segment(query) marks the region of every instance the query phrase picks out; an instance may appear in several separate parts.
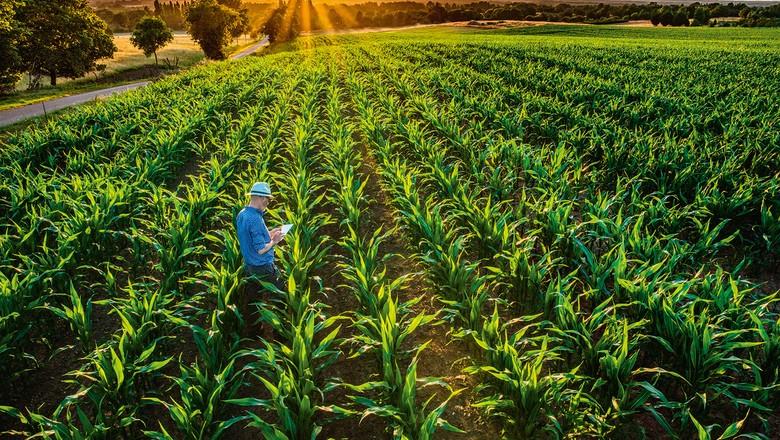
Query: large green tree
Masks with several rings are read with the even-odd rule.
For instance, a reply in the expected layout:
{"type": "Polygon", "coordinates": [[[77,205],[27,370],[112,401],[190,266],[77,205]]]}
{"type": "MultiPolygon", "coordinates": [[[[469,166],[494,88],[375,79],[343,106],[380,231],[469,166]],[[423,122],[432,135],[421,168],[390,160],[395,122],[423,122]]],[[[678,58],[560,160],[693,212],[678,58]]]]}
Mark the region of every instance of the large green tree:
{"type": "Polygon", "coordinates": [[[240,0],[196,0],[190,5],[187,15],[187,20],[189,24],[189,32],[194,40],[198,42],[208,58],[215,59],[226,59],[226,50],[231,40],[245,32],[248,28],[247,12],[240,0]]]}
{"type": "Polygon", "coordinates": [[[155,65],[158,65],[157,51],[162,48],[173,40],[173,34],[171,30],[161,18],[146,16],[136,26],[130,39],[132,44],[136,47],[142,50],[147,57],[154,55],[155,59],[155,65]]]}
{"type": "Polygon", "coordinates": [[[29,33],[19,43],[19,52],[26,70],[34,74],[48,75],[53,86],[59,77],[76,78],[97,68],[97,61],[103,58],[111,57],[117,49],[114,44],[112,34],[106,23],[97,16],[85,0],[26,0],[19,10],[17,16],[29,33]]]}
{"type": "Polygon", "coordinates": [[[15,11],[21,4],[21,0],[0,0],[0,94],[9,93],[13,91],[24,69],[21,57],[18,50],[19,41],[23,38],[25,33],[24,28],[17,20],[15,16],[15,11]]]}
{"type": "Polygon", "coordinates": [[[248,13],[248,9],[244,5],[242,0],[217,0],[217,2],[232,9],[238,13],[238,22],[232,30],[231,35],[233,38],[237,38],[249,31],[250,25],[248,13]]]}

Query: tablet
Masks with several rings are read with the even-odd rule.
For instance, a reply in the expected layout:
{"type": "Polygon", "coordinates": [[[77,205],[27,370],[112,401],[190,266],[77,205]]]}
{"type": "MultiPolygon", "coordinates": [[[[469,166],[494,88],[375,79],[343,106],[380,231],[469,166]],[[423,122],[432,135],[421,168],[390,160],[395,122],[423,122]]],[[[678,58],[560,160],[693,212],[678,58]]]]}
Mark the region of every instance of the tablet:
{"type": "Polygon", "coordinates": [[[286,234],[289,232],[293,225],[291,224],[284,224],[281,226],[281,230],[282,234],[286,234]]]}

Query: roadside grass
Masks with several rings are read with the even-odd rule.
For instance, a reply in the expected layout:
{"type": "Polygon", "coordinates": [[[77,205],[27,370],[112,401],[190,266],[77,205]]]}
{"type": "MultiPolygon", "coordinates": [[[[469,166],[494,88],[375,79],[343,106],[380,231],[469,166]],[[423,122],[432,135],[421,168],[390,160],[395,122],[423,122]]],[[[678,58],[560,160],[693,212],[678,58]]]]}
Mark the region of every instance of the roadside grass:
{"type": "MultiPolygon", "coordinates": [[[[50,112],[46,115],[34,116],[14,123],[9,125],[0,126],[0,149],[2,148],[3,144],[7,137],[25,130],[32,129],[39,129],[46,125],[50,120],[56,118],[72,109],[72,107],[66,108],[50,112]]],[[[87,102],[89,103],[80,104],[81,106],[88,105],[94,105],[94,102],[87,102]]]]}
{"type": "Polygon", "coordinates": [[[161,75],[164,71],[160,71],[153,75],[149,73],[156,69],[139,68],[117,74],[110,77],[102,78],[98,81],[81,81],[71,82],[56,88],[49,87],[42,89],[20,92],[14,95],[0,97],[0,111],[11,109],[50,100],[117,86],[133,83],[145,79],[156,77],[161,75]]]}

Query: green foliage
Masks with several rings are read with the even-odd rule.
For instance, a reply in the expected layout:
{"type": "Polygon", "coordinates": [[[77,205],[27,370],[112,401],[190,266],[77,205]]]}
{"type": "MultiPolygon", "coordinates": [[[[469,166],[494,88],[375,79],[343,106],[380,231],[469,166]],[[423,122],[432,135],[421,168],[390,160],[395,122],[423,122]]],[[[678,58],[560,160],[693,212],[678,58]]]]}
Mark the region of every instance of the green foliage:
{"type": "Polygon", "coordinates": [[[130,40],[133,45],[142,50],[147,57],[155,55],[155,64],[157,64],[157,51],[163,48],[164,46],[173,41],[173,33],[162,19],[155,17],[145,17],[139,21],[134,30],[130,40]]]}
{"type": "Polygon", "coordinates": [[[188,30],[193,39],[199,43],[206,56],[211,59],[221,60],[226,58],[225,50],[236,33],[242,28],[241,15],[238,11],[224,5],[217,0],[196,0],[190,6],[187,11],[188,30]]]}
{"type": "Polygon", "coordinates": [[[97,68],[97,61],[103,58],[111,57],[117,49],[113,42],[112,35],[106,24],[97,17],[85,0],[42,0],[26,3],[17,12],[18,20],[24,24],[26,34],[23,40],[19,43],[18,50],[26,70],[34,74],[48,75],[55,86],[57,77],[77,78],[97,68]]]}
{"type": "Polygon", "coordinates": [[[92,325],[92,300],[88,299],[85,304],[71,283],[69,289],[71,306],[55,307],[45,307],[60,318],[67,321],[72,331],[76,334],[82,345],[82,351],[90,352],[93,336],[92,325]]]}
{"type": "Polygon", "coordinates": [[[10,93],[15,90],[15,86],[23,70],[22,58],[18,48],[18,44],[26,35],[26,30],[21,23],[17,20],[15,12],[22,4],[22,0],[10,0],[0,3],[0,94],[10,93]]]}

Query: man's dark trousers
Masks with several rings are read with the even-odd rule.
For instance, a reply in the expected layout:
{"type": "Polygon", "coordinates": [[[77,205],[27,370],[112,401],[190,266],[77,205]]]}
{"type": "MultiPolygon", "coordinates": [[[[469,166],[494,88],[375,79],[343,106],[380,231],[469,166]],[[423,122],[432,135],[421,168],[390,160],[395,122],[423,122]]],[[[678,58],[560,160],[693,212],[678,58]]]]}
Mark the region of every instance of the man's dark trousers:
{"type": "MultiPolygon", "coordinates": [[[[255,276],[261,281],[269,282],[275,286],[280,290],[284,290],[284,287],[280,281],[278,276],[279,272],[275,264],[272,263],[264,265],[258,266],[245,265],[245,275],[248,277],[255,276]]],[[[252,287],[247,290],[253,300],[259,297],[263,288],[259,282],[250,279],[248,284],[252,287]]]]}
{"type": "Polygon", "coordinates": [[[245,265],[245,275],[248,279],[240,306],[242,315],[244,315],[246,322],[245,328],[249,328],[256,319],[256,311],[251,303],[260,301],[268,303],[271,297],[270,291],[262,286],[261,282],[267,282],[273,284],[279,290],[284,291],[285,287],[279,278],[279,272],[274,263],[259,266],[245,265]]]}

